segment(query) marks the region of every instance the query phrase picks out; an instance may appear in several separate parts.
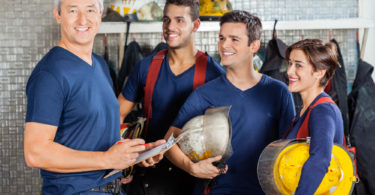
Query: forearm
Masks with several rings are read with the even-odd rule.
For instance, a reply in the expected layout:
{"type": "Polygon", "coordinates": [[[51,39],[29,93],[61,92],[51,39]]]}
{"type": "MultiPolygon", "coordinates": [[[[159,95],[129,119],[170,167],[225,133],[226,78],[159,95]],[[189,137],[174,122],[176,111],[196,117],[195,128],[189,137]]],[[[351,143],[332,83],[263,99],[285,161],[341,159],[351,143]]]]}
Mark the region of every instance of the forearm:
{"type": "Polygon", "coordinates": [[[176,145],[171,148],[171,149],[167,151],[165,155],[174,165],[188,173],[192,175],[193,175],[191,168],[191,167],[193,163],[181,150],[179,147],[179,146],[176,145]]]}
{"type": "MultiPolygon", "coordinates": [[[[212,157],[195,163],[191,161],[189,157],[182,152],[178,145],[174,145],[165,155],[173,164],[191,175],[198,178],[212,179],[213,178],[220,174],[220,170],[211,163],[218,161],[223,157],[220,156],[212,157]]],[[[175,127],[171,127],[165,137],[165,138],[169,137],[172,133],[175,135],[179,135],[181,131],[181,130],[175,127]]]]}
{"type": "MultiPolygon", "coordinates": [[[[167,153],[166,155],[169,160],[178,167],[180,168],[191,175],[198,178],[211,179],[215,177],[220,174],[221,174],[220,170],[215,166],[211,163],[219,161],[222,157],[220,156],[213,157],[203,160],[200,161],[196,163],[192,162],[181,150],[176,144],[175,146],[170,149],[167,153]]],[[[225,171],[226,173],[227,167],[226,166],[224,173],[225,171]]]]}
{"type": "Polygon", "coordinates": [[[80,151],[71,149],[60,144],[52,141],[51,142],[40,144],[36,144],[33,146],[25,147],[25,156],[27,163],[29,166],[46,170],[56,172],[66,173],[88,171],[105,169],[109,169],[105,157],[104,152],[80,151]]]}
{"type": "Polygon", "coordinates": [[[304,165],[302,170],[301,175],[295,195],[314,194],[316,190],[317,190],[325,175],[327,171],[328,166],[326,166],[322,167],[319,163],[314,163],[314,159],[310,161],[306,161],[305,165],[304,165]]]}
{"type": "MultiPolygon", "coordinates": [[[[170,161],[177,167],[181,169],[190,174],[192,174],[191,171],[191,166],[193,163],[182,151],[178,145],[175,145],[165,153],[165,155],[168,159],[170,161]]],[[[164,137],[165,141],[166,140],[173,134],[175,138],[176,137],[181,133],[181,129],[171,126],[168,131],[164,137]]]]}
{"type": "Polygon", "coordinates": [[[300,181],[297,189],[296,194],[312,194],[316,191],[323,179],[328,170],[330,164],[333,144],[334,137],[334,133],[336,129],[333,116],[335,114],[330,113],[331,107],[330,109],[329,104],[323,104],[315,107],[311,112],[309,120],[309,133],[311,137],[309,152],[310,155],[308,159],[305,163],[302,170],[301,175],[300,181]]]}
{"type": "Polygon", "coordinates": [[[24,153],[26,162],[28,166],[56,172],[68,173],[69,172],[77,172],[98,170],[107,169],[124,169],[134,164],[140,152],[142,152],[146,149],[144,144],[144,140],[140,139],[129,139],[121,140],[121,142],[115,144],[106,151],[81,151],[66,147],[54,141],[57,129],[56,126],[33,122],[29,122],[25,125],[24,148],[24,153]]]}
{"type": "MultiPolygon", "coordinates": [[[[190,169],[190,167],[193,163],[181,150],[178,145],[175,145],[169,150],[165,153],[165,156],[176,166],[188,173],[191,174],[190,169]]],[[[182,129],[177,128],[172,126],[168,131],[165,136],[164,139],[166,140],[173,134],[175,138],[176,137],[180,134],[181,130],[182,129]]]]}
{"type": "Polygon", "coordinates": [[[330,164],[331,156],[332,146],[330,146],[332,143],[325,139],[321,135],[318,140],[316,135],[310,139],[311,140],[309,152],[309,157],[303,166],[298,186],[296,191],[296,195],[301,194],[314,194],[317,189],[322,181],[327,171],[330,164]]]}
{"type": "Polygon", "coordinates": [[[24,145],[24,153],[26,162],[28,166],[56,172],[76,172],[94,170],[105,169],[110,168],[108,164],[109,164],[107,159],[103,157],[106,153],[102,152],[80,151],[69,148],[53,141],[58,127],[39,123],[30,122],[25,124],[24,145]]]}
{"type": "Polygon", "coordinates": [[[311,131],[312,136],[309,151],[309,157],[303,166],[300,179],[297,190],[296,189],[296,194],[314,194],[317,189],[322,181],[328,169],[331,160],[332,142],[325,136],[319,135],[315,135],[316,131],[311,131]]]}

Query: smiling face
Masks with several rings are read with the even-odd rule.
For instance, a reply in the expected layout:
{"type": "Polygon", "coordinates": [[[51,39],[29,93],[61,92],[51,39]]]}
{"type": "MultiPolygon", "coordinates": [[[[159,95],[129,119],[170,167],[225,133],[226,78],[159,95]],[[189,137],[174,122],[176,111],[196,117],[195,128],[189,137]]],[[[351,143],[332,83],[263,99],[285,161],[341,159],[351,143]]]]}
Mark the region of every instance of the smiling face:
{"type": "Polygon", "coordinates": [[[249,47],[248,42],[248,38],[246,26],[244,23],[227,22],[229,23],[223,23],[220,29],[218,46],[218,50],[221,58],[221,63],[226,66],[230,67],[239,64],[244,64],[248,65],[252,63],[252,57],[255,52],[253,47],[256,41],[252,42],[249,47]]]}
{"type": "Polygon", "coordinates": [[[319,84],[320,80],[324,74],[326,70],[322,70],[314,71],[313,65],[308,61],[308,59],[303,51],[299,49],[295,49],[291,51],[289,59],[289,63],[287,72],[289,80],[289,85],[288,87],[291,92],[307,92],[314,89],[321,87],[319,84]]]}
{"type": "Polygon", "coordinates": [[[177,49],[185,46],[189,44],[193,44],[193,32],[197,32],[200,22],[199,18],[193,21],[190,14],[190,7],[186,6],[182,6],[171,4],[167,4],[164,10],[163,23],[163,35],[165,40],[169,47],[173,49],[173,48],[177,49]]]}
{"type": "Polygon", "coordinates": [[[61,26],[61,40],[64,44],[68,45],[83,46],[92,45],[94,41],[95,35],[97,34],[99,26],[101,19],[102,12],[99,7],[99,4],[97,0],[64,0],[61,5],[61,10],[60,14],[55,8],[53,10],[56,20],[61,26]]]}

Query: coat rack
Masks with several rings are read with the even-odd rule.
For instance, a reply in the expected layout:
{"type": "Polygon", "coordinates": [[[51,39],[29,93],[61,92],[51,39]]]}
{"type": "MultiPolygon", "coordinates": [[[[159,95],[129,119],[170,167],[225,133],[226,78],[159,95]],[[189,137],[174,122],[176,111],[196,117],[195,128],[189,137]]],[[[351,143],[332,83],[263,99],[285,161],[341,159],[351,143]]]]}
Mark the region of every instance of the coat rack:
{"type": "MultiPolygon", "coordinates": [[[[361,57],[365,56],[364,55],[368,34],[368,29],[375,26],[375,22],[374,20],[359,18],[348,18],[344,19],[329,19],[309,20],[287,21],[278,21],[277,30],[314,30],[325,29],[329,30],[338,29],[364,29],[363,38],[362,37],[361,57]]],[[[127,23],[121,22],[102,22],[99,29],[99,33],[104,34],[109,34],[114,33],[119,34],[119,62],[121,62],[123,55],[123,49],[124,34],[127,29],[127,23]]],[[[162,22],[133,22],[130,29],[130,33],[158,33],[162,32],[162,22]]],[[[220,29],[219,22],[208,22],[204,21],[199,28],[198,32],[218,32],[220,29]]],[[[274,21],[263,21],[262,24],[263,26],[263,30],[273,30],[274,21]]]]}

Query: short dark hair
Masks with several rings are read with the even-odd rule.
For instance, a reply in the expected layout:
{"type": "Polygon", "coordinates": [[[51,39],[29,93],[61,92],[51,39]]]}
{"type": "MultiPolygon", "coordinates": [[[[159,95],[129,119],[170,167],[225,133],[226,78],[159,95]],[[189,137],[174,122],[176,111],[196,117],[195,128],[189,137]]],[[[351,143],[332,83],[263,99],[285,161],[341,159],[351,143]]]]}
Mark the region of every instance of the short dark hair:
{"type": "Polygon", "coordinates": [[[250,45],[253,41],[258,40],[260,40],[262,31],[262,26],[261,21],[258,17],[253,15],[245,11],[236,10],[225,13],[220,19],[220,26],[221,26],[225,23],[242,23],[246,24],[248,39],[249,37],[248,45],[250,45]]]}
{"type": "Polygon", "coordinates": [[[330,79],[332,78],[338,66],[337,50],[334,44],[330,43],[323,43],[323,41],[318,39],[304,39],[293,44],[287,48],[286,53],[286,57],[289,61],[290,55],[292,51],[298,49],[302,51],[306,56],[310,64],[312,64],[314,71],[319,70],[325,69],[326,71],[325,75],[320,81],[320,86],[325,87],[330,79]]]}
{"type": "Polygon", "coordinates": [[[199,18],[199,0],[167,0],[165,4],[164,10],[165,9],[167,5],[171,4],[179,6],[185,6],[190,7],[190,15],[193,21],[199,18]]]}

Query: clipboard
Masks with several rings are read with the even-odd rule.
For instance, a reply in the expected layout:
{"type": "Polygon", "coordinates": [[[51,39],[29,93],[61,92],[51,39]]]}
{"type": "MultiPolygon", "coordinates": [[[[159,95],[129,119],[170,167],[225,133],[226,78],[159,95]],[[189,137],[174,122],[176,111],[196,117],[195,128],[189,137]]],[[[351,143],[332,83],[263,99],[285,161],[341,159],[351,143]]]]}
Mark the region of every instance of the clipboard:
{"type": "MultiPolygon", "coordinates": [[[[135,165],[136,164],[144,160],[157,155],[168,150],[179,141],[179,139],[175,139],[173,135],[173,134],[168,138],[167,142],[150,150],[144,152],[139,154],[139,155],[136,159],[135,165]]],[[[104,178],[107,178],[123,170],[116,169],[114,170],[113,170],[104,176],[104,178]]]]}

